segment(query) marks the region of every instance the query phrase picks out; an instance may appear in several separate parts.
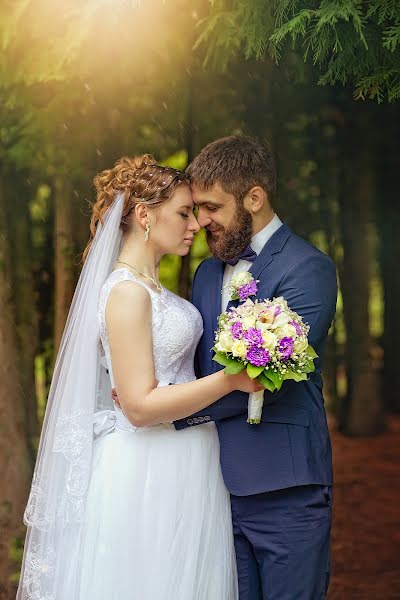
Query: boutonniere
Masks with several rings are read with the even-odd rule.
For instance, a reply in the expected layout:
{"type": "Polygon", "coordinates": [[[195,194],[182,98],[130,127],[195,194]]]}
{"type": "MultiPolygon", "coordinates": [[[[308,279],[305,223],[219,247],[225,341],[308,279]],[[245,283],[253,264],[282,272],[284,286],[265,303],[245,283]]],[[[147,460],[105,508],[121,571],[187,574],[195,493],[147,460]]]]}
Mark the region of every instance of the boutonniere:
{"type": "Polygon", "coordinates": [[[260,280],[255,280],[252,276],[250,272],[244,271],[233,276],[231,280],[228,285],[223,287],[229,291],[230,300],[238,300],[242,302],[246,301],[250,296],[255,296],[258,290],[257,282],[258,284],[260,280]]]}

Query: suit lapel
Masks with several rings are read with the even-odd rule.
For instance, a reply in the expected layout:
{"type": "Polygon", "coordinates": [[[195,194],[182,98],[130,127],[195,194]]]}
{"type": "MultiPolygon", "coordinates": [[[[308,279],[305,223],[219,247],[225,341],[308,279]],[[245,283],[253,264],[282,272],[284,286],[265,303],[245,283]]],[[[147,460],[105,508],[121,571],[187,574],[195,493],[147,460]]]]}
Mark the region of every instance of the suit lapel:
{"type": "Polygon", "coordinates": [[[274,259],[276,254],[281,252],[281,251],[291,234],[291,230],[285,222],[271,237],[267,242],[249,270],[255,279],[258,279],[261,274],[274,259]]]}

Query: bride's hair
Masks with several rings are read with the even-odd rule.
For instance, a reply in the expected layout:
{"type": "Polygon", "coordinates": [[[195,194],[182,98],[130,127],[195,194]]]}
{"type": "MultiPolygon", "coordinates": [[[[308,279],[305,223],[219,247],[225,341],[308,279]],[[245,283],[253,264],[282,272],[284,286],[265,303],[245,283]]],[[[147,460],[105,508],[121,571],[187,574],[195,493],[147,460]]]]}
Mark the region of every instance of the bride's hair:
{"type": "Polygon", "coordinates": [[[124,193],[124,203],[120,225],[123,233],[127,233],[129,226],[129,216],[133,211],[136,205],[142,203],[155,209],[171,197],[178,186],[182,183],[190,184],[185,172],[168,167],[158,165],[153,156],[149,154],[133,157],[124,156],[117,160],[113,168],[102,171],[96,175],[93,181],[97,194],[96,200],[91,207],[92,211],[90,225],[90,238],[82,256],[82,262],[84,262],[90,249],[99,223],[103,223],[105,215],[117,197],[118,193],[124,193]]]}

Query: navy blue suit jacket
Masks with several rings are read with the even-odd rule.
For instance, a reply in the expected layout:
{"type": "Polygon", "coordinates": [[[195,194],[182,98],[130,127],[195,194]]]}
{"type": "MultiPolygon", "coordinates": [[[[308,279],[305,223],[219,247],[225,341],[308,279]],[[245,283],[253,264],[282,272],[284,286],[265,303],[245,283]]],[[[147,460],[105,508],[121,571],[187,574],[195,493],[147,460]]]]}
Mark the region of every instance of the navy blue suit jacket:
{"type": "MultiPolygon", "coordinates": [[[[268,241],[250,269],[254,278],[259,280],[257,297],[261,299],[283,296],[291,307],[310,325],[309,340],[319,356],[315,362],[317,370],[304,382],[285,381],[279,392],[265,391],[262,421],[259,425],[250,425],[246,422],[248,394],[237,391],[225,396],[199,413],[175,422],[176,429],[195,426],[210,420],[215,421],[219,435],[222,472],[227,489],[234,495],[249,495],[301,485],[314,484],[330,485],[332,481],[331,448],[322,393],[321,360],[325,340],[335,312],[337,292],[336,268],[331,259],[304,240],[293,234],[287,225],[283,224],[268,241]]],[[[202,262],[195,275],[191,300],[201,313],[204,323],[204,332],[197,349],[195,363],[197,377],[207,376],[223,368],[212,360],[217,317],[221,312],[221,291],[225,263],[213,257],[202,262]]]]}

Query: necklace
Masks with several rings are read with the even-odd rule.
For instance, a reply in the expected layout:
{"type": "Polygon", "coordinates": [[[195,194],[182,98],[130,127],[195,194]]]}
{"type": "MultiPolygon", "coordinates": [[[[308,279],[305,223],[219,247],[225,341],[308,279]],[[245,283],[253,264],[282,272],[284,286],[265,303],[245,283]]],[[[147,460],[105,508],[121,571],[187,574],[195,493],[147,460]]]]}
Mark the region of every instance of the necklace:
{"type": "Polygon", "coordinates": [[[151,281],[160,293],[163,292],[163,289],[160,283],[159,283],[154,279],[150,276],[142,272],[128,263],[124,262],[125,261],[116,260],[116,263],[123,264],[129,267],[147,279],[151,281]]]}

